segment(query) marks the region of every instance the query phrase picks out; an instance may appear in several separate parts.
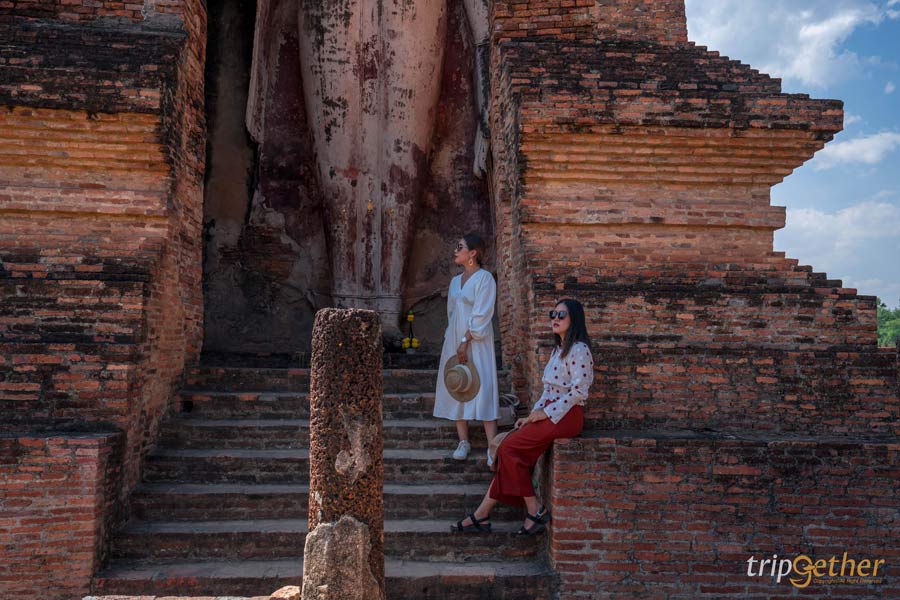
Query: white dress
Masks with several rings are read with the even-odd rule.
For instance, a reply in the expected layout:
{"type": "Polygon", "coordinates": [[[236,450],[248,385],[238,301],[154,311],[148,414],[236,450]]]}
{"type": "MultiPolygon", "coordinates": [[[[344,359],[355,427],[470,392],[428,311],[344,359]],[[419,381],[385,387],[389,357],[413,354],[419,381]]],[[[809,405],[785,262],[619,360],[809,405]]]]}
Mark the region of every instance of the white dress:
{"type": "Polygon", "coordinates": [[[489,421],[497,419],[499,410],[497,373],[492,320],[496,296],[496,285],[492,273],[480,268],[461,286],[462,274],[455,276],[451,281],[448,294],[448,326],[445,334],[438,372],[433,416],[454,420],[472,420],[489,421]],[[444,385],[444,367],[449,358],[455,355],[462,337],[468,329],[472,337],[469,346],[469,359],[477,368],[482,386],[473,400],[462,404],[451,396],[444,385]]]}

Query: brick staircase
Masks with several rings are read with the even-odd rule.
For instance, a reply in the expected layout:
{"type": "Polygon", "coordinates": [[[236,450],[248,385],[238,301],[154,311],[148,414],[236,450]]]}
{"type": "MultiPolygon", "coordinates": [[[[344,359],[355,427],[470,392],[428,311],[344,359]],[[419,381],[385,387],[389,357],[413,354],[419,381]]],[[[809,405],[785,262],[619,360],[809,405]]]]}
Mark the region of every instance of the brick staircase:
{"type": "MultiPolygon", "coordinates": [[[[143,481],[131,497],[131,519],[114,537],[108,566],[94,580],[95,595],[264,596],[285,585],[300,585],[307,520],[308,473],[308,369],[215,367],[205,366],[192,371],[180,396],[181,413],[164,424],[158,447],[147,457],[143,481]]],[[[473,452],[465,463],[449,458],[456,441],[454,423],[432,419],[436,357],[385,360],[384,441],[386,587],[389,600],[438,598],[535,600],[550,598],[554,579],[543,558],[542,539],[520,539],[513,535],[521,522],[518,512],[500,507],[493,515],[494,532],[488,536],[451,534],[448,526],[478,504],[491,478],[484,456],[486,444],[482,427],[472,427],[473,452]]],[[[506,373],[501,376],[501,387],[508,386],[506,373]]]]}

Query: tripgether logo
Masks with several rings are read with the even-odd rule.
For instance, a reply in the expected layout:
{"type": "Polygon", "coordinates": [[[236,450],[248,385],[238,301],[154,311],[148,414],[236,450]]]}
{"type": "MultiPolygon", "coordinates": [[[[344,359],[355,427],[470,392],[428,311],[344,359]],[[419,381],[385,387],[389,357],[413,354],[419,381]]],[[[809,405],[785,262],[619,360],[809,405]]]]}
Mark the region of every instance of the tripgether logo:
{"type": "Polygon", "coordinates": [[[875,584],[883,582],[883,578],[878,576],[879,569],[886,561],[882,559],[848,559],[846,551],[841,558],[833,556],[828,559],[813,560],[808,556],[801,554],[792,559],[786,558],[779,559],[777,554],[770,559],[756,559],[753,555],[747,560],[747,576],[774,576],[779,584],[784,576],[797,575],[788,579],[796,588],[806,588],[810,583],[825,584],[847,583],[854,584],[875,584]]]}

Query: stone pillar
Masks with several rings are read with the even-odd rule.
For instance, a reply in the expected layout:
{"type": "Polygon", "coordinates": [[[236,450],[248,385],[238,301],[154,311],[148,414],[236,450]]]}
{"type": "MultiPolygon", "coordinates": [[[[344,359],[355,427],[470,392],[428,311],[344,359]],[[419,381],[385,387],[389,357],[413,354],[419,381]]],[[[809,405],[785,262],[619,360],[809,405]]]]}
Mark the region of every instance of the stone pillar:
{"type": "Polygon", "coordinates": [[[369,310],[325,308],[317,312],[313,330],[310,399],[310,462],[309,529],[305,547],[302,598],[308,600],[375,600],[384,598],[383,483],[382,446],[382,338],[379,314],[369,310]]]}

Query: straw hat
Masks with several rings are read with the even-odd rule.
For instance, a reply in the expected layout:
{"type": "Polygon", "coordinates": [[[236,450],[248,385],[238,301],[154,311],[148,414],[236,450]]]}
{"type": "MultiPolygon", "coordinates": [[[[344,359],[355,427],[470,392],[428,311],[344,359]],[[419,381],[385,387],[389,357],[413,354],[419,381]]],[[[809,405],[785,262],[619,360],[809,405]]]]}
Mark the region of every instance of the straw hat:
{"type": "Polygon", "coordinates": [[[444,380],[445,386],[451,396],[459,402],[463,403],[471,401],[477,394],[481,387],[479,374],[474,363],[470,360],[465,364],[460,364],[456,355],[453,355],[446,363],[444,369],[444,380]]]}

